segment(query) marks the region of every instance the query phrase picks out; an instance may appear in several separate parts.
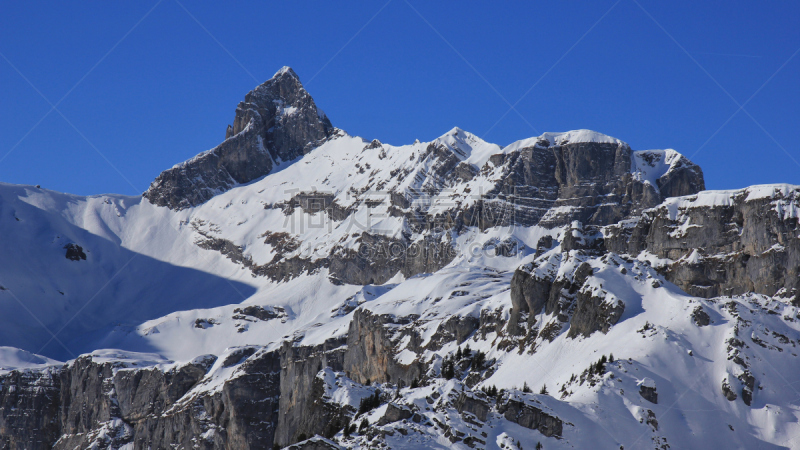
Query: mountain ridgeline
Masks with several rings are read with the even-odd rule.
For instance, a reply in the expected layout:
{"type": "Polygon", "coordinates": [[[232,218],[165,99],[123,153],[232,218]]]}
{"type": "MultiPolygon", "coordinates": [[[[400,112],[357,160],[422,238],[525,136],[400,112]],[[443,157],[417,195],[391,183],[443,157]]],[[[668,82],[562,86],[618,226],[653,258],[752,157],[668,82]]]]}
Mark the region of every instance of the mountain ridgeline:
{"type": "MultiPolygon", "coordinates": [[[[256,449],[425,448],[628,448],[791,447],[800,430],[783,374],[797,372],[800,340],[800,187],[781,184],[706,192],[701,168],[674,150],[633,150],[625,142],[587,129],[545,134],[499,147],[457,127],[433,141],[397,146],[358,138],[332,126],[289,67],[282,69],[241,101],[222,144],[160,174],[141,198],[71,198],[58,210],[58,194],[27,188],[15,190],[0,202],[0,226],[11,233],[36,206],[45,236],[59,233],[40,264],[67,248],[65,277],[89,280],[111,263],[108,241],[158,260],[157,270],[164,278],[193,266],[192,290],[181,289],[182,274],[167,288],[158,283],[132,298],[116,291],[97,306],[71,302],[70,289],[53,285],[53,296],[64,311],[93,315],[148,297],[168,300],[190,291],[199,304],[179,303],[169,313],[131,318],[129,310],[102,315],[114,324],[85,322],[63,337],[64,347],[77,346],[83,354],[60,363],[61,354],[32,355],[39,348],[0,349],[0,447],[13,449],[134,448],[256,449]],[[206,300],[198,282],[204,273],[224,277],[238,296],[206,300]],[[66,232],[62,221],[87,233],[66,232]]],[[[16,280],[0,287],[0,296],[27,286],[16,280]]],[[[120,276],[141,277],[150,262],[120,276]]],[[[29,295],[45,295],[34,277],[29,295]]]]}

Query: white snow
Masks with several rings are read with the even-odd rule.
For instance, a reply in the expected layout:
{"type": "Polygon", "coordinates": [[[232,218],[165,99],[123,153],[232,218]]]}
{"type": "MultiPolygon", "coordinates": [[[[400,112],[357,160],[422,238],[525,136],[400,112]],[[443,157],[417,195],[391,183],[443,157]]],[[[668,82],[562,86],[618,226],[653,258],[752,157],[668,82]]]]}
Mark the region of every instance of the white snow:
{"type": "Polygon", "coordinates": [[[595,131],[582,129],[564,132],[546,132],[539,136],[525,139],[517,141],[503,148],[503,153],[510,153],[519,149],[528,147],[532,147],[545,140],[549,142],[549,146],[563,145],[571,143],[603,143],[619,145],[628,145],[620,140],[595,131]]]}
{"type": "Polygon", "coordinates": [[[0,373],[4,373],[8,371],[20,369],[39,369],[51,366],[55,366],[63,364],[62,362],[13,347],[0,346],[0,373]]]}
{"type": "Polygon", "coordinates": [[[454,151],[462,160],[479,168],[483,166],[492,155],[501,153],[501,148],[495,144],[488,143],[473,134],[456,127],[444,135],[436,139],[434,143],[446,146],[454,151]]]}
{"type": "Polygon", "coordinates": [[[638,386],[647,388],[654,389],[656,388],[656,384],[654,380],[648,377],[646,377],[636,382],[637,387],[638,386]]]}
{"type": "Polygon", "coordinates": [[[658,191],[658,184],[657,180],[678,167],[686,160],[680,153],[672,149],[664,150],[650,150],[634,151],[632,157],[632,166],[631,171],[636,179],[648,183],[658,191]]]}

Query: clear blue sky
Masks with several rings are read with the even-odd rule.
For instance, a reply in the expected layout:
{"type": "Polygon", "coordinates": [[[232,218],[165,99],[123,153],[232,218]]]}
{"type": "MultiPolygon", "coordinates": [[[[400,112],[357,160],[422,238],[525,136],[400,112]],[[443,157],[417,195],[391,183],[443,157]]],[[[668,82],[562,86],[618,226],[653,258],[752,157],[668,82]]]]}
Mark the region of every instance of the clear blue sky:
{"type": "Polygon", "coordinates": [[[736,188],[759,183],[800,183],[800,48],[800,5],[797,1],[743,2],[568,1],[532,3],[386,1],[370,2],[203,2],[166,0],[133,2],[2,2],[0,32],[0,182],[32,184],[78,194],[140,194],[160,171],[220,143],[243,95],[285,65],[292,66],[332,123],[352,134],[397,145],[435,138],[456,125],[500,145],[548,131],[590,128],[628,141],[634,149],[675,148],[703,166],[708,189],[736,188]]]}

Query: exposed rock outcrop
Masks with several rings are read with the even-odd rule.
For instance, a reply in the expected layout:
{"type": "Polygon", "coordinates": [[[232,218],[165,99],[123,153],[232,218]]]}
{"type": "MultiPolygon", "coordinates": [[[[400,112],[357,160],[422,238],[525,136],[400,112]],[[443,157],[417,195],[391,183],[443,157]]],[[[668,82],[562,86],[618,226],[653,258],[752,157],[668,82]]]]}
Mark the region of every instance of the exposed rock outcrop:
{"type": "Polygon", "coordinates": [[[344,412],[338,408],[325,402],[323,398],[324,391],[322,381],[316,376],[325,366],[337,371],[342,371],[345,352],[344,339],[331,339],[318,346],[295,346],[290,343],[285,343],[281,350],[280,395],[279,403],[281,413],[277,421],[275,443],[284,446],[297,442],[304,436],[331,434],[339,431],[344,424],[344,412]]]}
{"type": "Polygon", "coordinates": [[[736,295],[752,291],[772,296],[781,291],[785,297],[796,299],[800,282],[800,239],[797,235],[798,219],[796,212],[800,194],[795,188],[784,185],[752,186],[738,191],[709,191],[691,196],[671,199],[658,207],[647,211],[634,223],[623,223],[606,227],[605,244],[610,251],[637,255],[644,250],[667,261],[660,269],[668,279],[690,294],[708,298],[723,295],[736,295]]]}
{"type": "Polygon", "coordinates": [[[194,448],[217,449],[267,448],[272,445],[277,418],[279,389],[279,354],[259,351],[236,360],[238,375],[222,382],[219,389],[202,389],[203,385],[211,382],[209,371],[217,359],[212,356],[199,358],[191,363],[179,365],[137,367],[138,363],[123,358],[116,360],[85,355],[65,365],[36,370],[13,371],[3,376],[4,396],[0,413],[3,441],[8,448],[117,448],[130,444],[135,448],[166,448],[176,444],[194,448]]]}
{"type": "Polygon", "coordinates": [[[75,261],[86,260],[86,255],[84,252],[82,247],[74,243],[70,243],[63,246],[66,251],[65,257],[71,261],[75,261]]]}
{"type": "MultiPolygon", "coordinates": [[[[704,189],[703,175],[699,167],[679,155],[667,163],[665,153],[633,152],[626,143],[610,139],[605,142],[583,142],[579,139],[569,136],[570,132],[550,139],[560,138],[560,142],[550,142],[546,134],[535,140],[523,141],[516,149],[491,157],[489,163],[504,170],[495,188],[486,192],[484,198],[492,200],[493,213],[482,216],[508,219],[489,223],[482,223],[481,228],[512,223],[520,225],[539,225],[550,227],[565,225],[576,220],[588,225],[607,225],[638,214],[643,210],[657,205],[670,196],[691,194],[704,189]],[[669,164],[669,170],[654,181],[658,186],[641,177],[641,166],[669,164]]],[[[467,210],[465,216],[475,215],[475,211],[467,210]]]]}
{"type": "Polygon", "coordinates": [[[407,365],[400,364],[395,359],[394,344],[390,331],[391,326],[404,325],[410,323],[411,319],[397,319],[390,316],[373,314],[367,310],[359,309],[355,313],[349,327],[347,341],[347,349],[344,359],[344,370],[350,378],[360,383],[374,381],[400,383],[410,385],[413,380],[420,377],[426,369],[422,364],[414,363],[407,365]]]}
{"type": "Polygon", "coordinates": [[[332,135],[334,130],[328,118],[318,109],[292,69],[284,67],[272,78],[248,93],[237,108],[233,124],[226,132],[226,140],[216,147],[161,173],[144,194],[151,203],[177,210],[201,204],[217,194],[226,191],[237,184],[246,183],[268,174],[279,164],[291,161],[313,149],[332,135]]]}
{"type": "Polygon", "coordinates": [[[13,371],[0,376],[0,447],[8,449],[24,449],[39,450],[50,449],[61,434],[60,419],[60,397],[61,379],[58,368],[48,368],[41,370],[29,370],[13,371]]]}
{"type": "Polygon", "coordinates": [[[641,397],[650,402],[654,404],[658,404],[658,398],[657,389],[654,381],[649,378],[645,378],[637,383],[639,387],[639,393],[641,397]]]}
{"type": "MultiPolygon", "coordinates": [[[[516,270],[511,281],[511,291],[512,309],[508,327],[509,334],[518,335],[523,331],[519,327],[521,318],[526,317],[527,326],[530,330],[536,322],[535,315],[542,313],[556,315],[560,322],[569,322],[568,337],[588,336],[597,331],[607,333],[612,325],[618,322],[625,308],[625,303],[590,279],[594,270],[588,261],[595,251],[579,248],[553,256],[548,259],[539,259],[516,270]]],[[[594,244],[592,239],[574,238],[573,246],[593,248],[594,244]]],[[[566,233],[571,234],[572,229],[567,229],[566,233]]]]}
{"type": "Polygon", "coordinates": [[[546,436],[550,437],[554,436],[559,437],[562,435],[563,427],[563,421],[559,418],[545,412],[541,409],[526,402],[516,399],[509,399],[498,407],[498,411],[508,420],[527,428],[537,430],[546,436]]]}
{"type": "Polygon", "coordinates": [[[462,392],[456,400],[454,405],[460,414],[468,413],[473,415],[479,420],[483,422],[487,421],[488,414],[491,408],[488,402],[477,397],[466,393],[467,392],[462,392]]]}
{"type": "Polygon", "coordinates": [[[376,425],[380,426],[395,422],[406,419],[410,419],[413,415],[413,413],[408,407],[400,406],[394,403],[387,403],[386,410],[382,417],[376,422],[376,425]]]}

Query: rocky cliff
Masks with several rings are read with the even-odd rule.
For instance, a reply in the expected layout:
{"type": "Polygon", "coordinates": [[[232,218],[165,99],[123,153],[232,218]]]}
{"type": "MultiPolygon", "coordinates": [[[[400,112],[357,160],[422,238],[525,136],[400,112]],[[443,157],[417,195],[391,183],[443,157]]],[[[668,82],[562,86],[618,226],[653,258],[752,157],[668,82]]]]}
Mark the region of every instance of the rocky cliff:
{"type": "Polygon", "coordinates": [[[798,190],[792,186],[780,185],[767,185],[732,191],[709,191],[686,197],[671,199],[631,221],[606,227],[606,247],[611,251],[637,256],[646,251],[645,258],[651,258],[668,279],[690,294],[709,298],[724,295],[739,295],[748,292],[755,292],[771,296],[778,294],[797,302],[800,261],[800,241],[797,234],[797,218],[798,190]]]}

